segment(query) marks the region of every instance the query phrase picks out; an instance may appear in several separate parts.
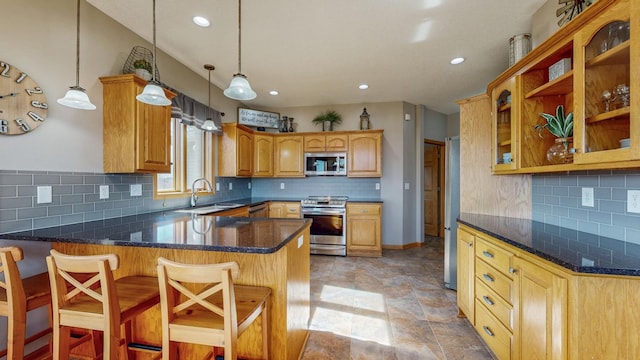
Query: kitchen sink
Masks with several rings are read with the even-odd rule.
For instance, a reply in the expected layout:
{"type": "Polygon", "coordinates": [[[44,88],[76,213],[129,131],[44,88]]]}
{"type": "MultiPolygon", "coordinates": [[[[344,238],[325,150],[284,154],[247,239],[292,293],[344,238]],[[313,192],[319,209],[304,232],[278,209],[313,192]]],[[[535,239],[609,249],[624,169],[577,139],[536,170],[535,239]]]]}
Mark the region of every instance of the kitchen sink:
{"type": "Polygon", "coordinates": [[[229,203],[218,203],[216,204],[199,207],[195,207],[176,210],[176,212],[187,213],[201,215],[205,214],[209,214],[240,206],[244,206],[243,204],[229,203]]]}

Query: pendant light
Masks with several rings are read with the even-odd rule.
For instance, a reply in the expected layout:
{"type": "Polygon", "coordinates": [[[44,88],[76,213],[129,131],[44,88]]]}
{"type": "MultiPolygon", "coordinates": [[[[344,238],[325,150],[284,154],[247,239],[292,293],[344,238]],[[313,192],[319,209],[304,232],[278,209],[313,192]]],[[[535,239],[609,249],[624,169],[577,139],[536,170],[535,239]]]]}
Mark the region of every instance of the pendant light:
{"type": "Polygon", "coordinates": [[[63,98],[58,99],[57,102],[60,104],[71,108],[87,110],[95,110],[96,106],[92,104],[85,90],[79,86],[79,75],[80,53],[80,0],[77,0],[77,15],[76,19],[77,23],[77,29],[76,36],[77,34],[76,49],[76,82],[75,86],[70,87],[63,98]]]}
{"type": "Polygon", "coordinates": [[[210,64],[205,64],[204,67],[209,72],[208,79],[208,98],[207,117],[205,121],[201,127],[202,130],[209,131],[213,131],[217,129],[212,119],[211,112],[211,79],[210,81],[211,75],[211,71],[215,69],[215,66],[210,64]]]}
{"type": "Polygon", "coordinates": [[[159,106],[166,106],[171,105],[171,101],[166,96],[160,84],[155,78],[156,74],[156,27],[155,0],[153,0],[153,51],[152,74],[152,79],[148,82],[143,91],[143,92],[136,96],[137,100],[150,105],[159,106]]]}
{"type": "Polygon", "coordinates": [[[233,77],[228,88],[224,90],[224,95],[235,100],[252,100],[256,98],[256,94],[251,87],[246,77],[241,70],[241,0],[238,0],[238,25],[238,72],[233,77]]]}

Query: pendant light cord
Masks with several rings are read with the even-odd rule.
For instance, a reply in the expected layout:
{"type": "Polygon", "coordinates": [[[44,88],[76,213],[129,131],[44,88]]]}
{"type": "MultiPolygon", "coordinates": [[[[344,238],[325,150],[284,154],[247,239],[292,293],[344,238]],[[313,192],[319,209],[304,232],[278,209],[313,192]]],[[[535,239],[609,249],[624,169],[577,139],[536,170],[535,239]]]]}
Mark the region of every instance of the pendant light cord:
{"type": "Polygon", "coordinates": [[[241,42],[241,1],[243,0],[238,0],[238,25],[239,23],[238,32],[238,73],[242,74],[241,65],[241,47],[242,49],[241,42]]]}
{"type": "Polygon", "coordinates": [[[75,87],[78,88],[79,86],[79,77],[80,55],[80,0],[77,0],[77,15],[76,20],[77,24],[77,28],[76,39],[77,37],[76,46],[76,82],[75,87]]]}
{"type": "Polygon", "coordinates": [[[208,100],[207,115],[208,115],[207,119],[212,119],[211,112],[211,107],[210,109],[211,103],[210,105],[211,101],[210,95],[211,91],[211,83],[210,79],[211,75],[211,69],[208,69],[208,100]]]}
{"type": "Polygon", "coordinates": [[[156,73],[156,0],[153,0],[153,50],[153,54],[152,75],[152,82],[156,81],[155,77],[156,73]]]}

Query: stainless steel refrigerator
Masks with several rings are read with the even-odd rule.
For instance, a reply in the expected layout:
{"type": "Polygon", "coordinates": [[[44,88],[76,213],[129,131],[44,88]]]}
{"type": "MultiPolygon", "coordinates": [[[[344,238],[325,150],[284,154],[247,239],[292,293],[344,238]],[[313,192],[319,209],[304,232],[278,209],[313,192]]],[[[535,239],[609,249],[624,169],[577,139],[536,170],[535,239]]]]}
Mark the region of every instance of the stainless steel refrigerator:
{"type": "Polygon", "coordinates": [[[460,140],[458,136],[445,139],[445,191],[444,232],[444,251],[445,255],[444,264],[444,277],[445,287],[451,289],[457,290],[457,262],[456,258],[457,254],[457,224],[456,220],[460,212],[460,140]]]}

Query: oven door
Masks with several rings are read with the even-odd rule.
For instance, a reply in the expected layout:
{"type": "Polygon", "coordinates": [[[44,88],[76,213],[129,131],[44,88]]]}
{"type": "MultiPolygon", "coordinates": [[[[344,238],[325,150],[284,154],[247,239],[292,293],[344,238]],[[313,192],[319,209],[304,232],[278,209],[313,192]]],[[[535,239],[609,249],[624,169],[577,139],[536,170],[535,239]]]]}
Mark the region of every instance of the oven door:
{"type": "Polygon", "coordinates": [[[302,217],[313,220],[310,231],[312,244],[341,245],[346,245],[346,233],[345,228],[346,224],[345,219],[345,209],[322,209],[318,208],[306,209],[302,208],[302,217]]]}

